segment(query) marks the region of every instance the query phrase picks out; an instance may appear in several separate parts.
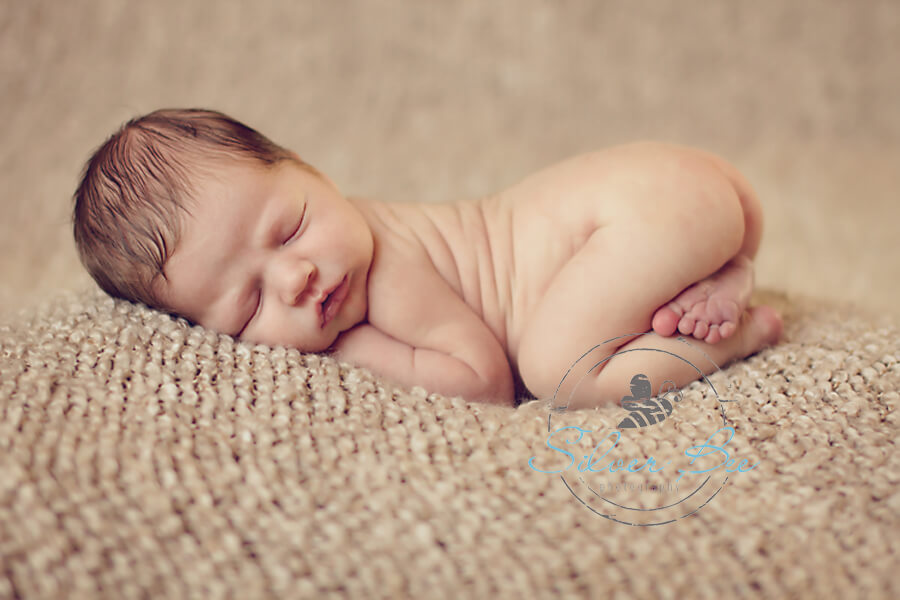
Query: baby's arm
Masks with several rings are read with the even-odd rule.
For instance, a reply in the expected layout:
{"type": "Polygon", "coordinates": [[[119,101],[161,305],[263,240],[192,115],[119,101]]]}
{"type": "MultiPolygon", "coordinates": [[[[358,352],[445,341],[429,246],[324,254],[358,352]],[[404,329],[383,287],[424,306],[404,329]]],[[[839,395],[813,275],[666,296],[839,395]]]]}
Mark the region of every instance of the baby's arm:
{"type": "Polygon", "coordinates": [[[339,358],[366,368],[408,387],[418,386],[447,395],[459,395],[469,400],[512,406],[514,402],[514,389],[511,370],[503,348],[487,326],[436,271],[430,261],[414,247],[381,243],[378,248],[369,279],[369,302],[368,321],[342,334],[334,346],[339,358]]]}
{"type": "Polygon", "coordinates": [[[451,395],[460,395],[468,400],[512,406],[514,400],[510,370],[504,358],[500,361],[478,356],[453,355],[440,350],[414,346],[390,336],[369,323],[363,323],[343,334],[334,346],[338,358],[365,368],[405,386],[422,386],[431,391],[451,395]]]}

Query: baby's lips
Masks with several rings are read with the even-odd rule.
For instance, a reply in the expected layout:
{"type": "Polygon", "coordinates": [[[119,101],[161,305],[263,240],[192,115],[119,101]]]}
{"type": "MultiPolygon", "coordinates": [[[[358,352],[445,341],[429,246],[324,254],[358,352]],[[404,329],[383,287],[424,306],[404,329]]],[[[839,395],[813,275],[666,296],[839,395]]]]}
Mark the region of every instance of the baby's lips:
{"type": "Polygon", "coordinates": [[[337,313],[342,305],[348,293],[349,287],[347,283],[347,276],[345,275],[340,282],[326,293],[325,300],[317,305],[320,315],[321,328],[324,328],[333,318],[337,313]]]}

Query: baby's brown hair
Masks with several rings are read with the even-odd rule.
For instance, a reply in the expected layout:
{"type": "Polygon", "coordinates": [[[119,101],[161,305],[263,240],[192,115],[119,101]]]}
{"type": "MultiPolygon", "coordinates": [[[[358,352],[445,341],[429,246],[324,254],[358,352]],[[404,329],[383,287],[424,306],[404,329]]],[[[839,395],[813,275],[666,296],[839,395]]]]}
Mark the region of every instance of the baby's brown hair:
{"type": "Polygon", "coordinates": [[[244,159],[269,167],[290,160],[313,172],[297,155],[276,144],[255,130],[220,112],[200,109],[162,109],[128,121],[97,150],[86,165],[74,197],[73,221],[74,237],[81,261],[99,286],[110,295],[164,309],[164,302],[154,290],[156,277],[165,277],[164,267],[180,236],[182,215],[187,214],[197,170],[209,165],[210,159],[244,159]]]}

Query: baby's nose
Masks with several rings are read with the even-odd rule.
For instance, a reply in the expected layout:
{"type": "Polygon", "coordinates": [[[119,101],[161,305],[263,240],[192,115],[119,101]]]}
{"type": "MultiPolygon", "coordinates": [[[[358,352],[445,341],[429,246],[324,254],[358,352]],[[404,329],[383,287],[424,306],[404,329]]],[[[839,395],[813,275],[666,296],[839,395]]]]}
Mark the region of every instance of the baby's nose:
{"type": "Polygon", "coordinates": [[[307,260],[300,259],[292,261],[284,261],[280,267],[277,277],[277,283],[281,300],[287,304],[292,306],[298,303],[309,286],[316,276],[317,271],[315,265],[307,260]]]}

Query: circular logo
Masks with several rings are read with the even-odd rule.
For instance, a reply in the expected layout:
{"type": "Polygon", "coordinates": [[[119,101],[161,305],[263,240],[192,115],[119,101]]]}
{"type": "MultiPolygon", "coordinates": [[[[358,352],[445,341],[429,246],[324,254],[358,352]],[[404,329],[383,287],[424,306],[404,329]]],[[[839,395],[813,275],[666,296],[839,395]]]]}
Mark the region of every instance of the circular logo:
{"type": "MultiPolygon", "coordinates": [[[[726,414],[730,384],[720,393],[708,376],[722,371],[708,355],[683,337],[663,338],[652,332],[615,337],[595,346],[578,358],[568,370],[554,393],[548,418],[548,446],[569,455],[575,461],[574,451],[604,432],[595,432],[575,426],[560,426],[560,415],[568,411],[573,399],[588,396],[597,373],[617,358],[613,378],[624,372],[618,404],[622,409],[616,416],[617,428],[604,436],[589,454],[585,454],[577,469],[567,469],[559,474],[561,481],[578,501],[598,516],[620,523],[635,526],[651,526],[667,524],[695,514],[721,492],[728,480],[729,473],[745,469],[700,468],[699,462],[709,465],[728,453],[723,449],[734,434],[726,414]],[[682,393],[673,381],[657,374],[693,372],[705,388],[702,394],[692,394],[690,404],[702,409],[703,423],[691,423],[698,438],[684,453],[689,469],[676,469],[649,456],[615,458],[616,448],[625,438],[648,438],[642,446],[657,446],[666,425],[686,402],[682,393]]],[[[604,405],[617,398],[597,398],[597,405],[604,405]]]]}

